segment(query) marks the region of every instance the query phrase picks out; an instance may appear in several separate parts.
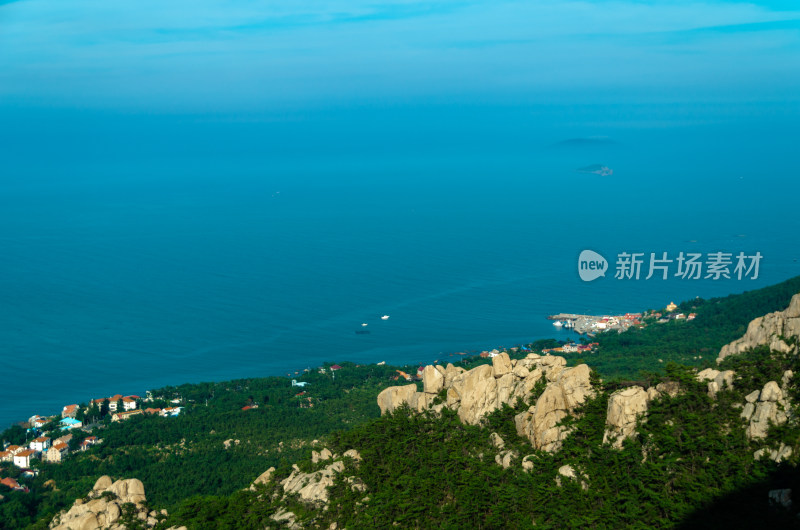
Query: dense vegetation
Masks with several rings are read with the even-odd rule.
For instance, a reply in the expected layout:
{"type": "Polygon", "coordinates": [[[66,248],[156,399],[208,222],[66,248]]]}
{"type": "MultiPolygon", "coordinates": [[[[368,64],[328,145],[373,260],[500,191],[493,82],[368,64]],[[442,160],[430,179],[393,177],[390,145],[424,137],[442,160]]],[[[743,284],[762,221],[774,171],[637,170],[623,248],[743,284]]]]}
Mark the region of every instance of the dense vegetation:
{"type": "MultiPolygon", "coordinates": [[[[228,494],[246,486],[266,468],[292,462],[306,455],[309,442],[330,432],[377,417],[380,413],[374,398],[380,390],[393,383],[394,368],[374,365],[364,366],[343,363],[334,378],[328,366],[325,373],[309,372],[298,378],[309,383],[305,388],[293,387],[290,381],[282,377],[257,378],[219,383],[207,383],[170,387],[154,391],[154,395],[170,398],[180,396],[186,408],[179,417],[136,416],[119,423],[106,423],[95,433],[105,441],[99,448],[71,455],[63,464],[39,464],[40,476],[28,481],[31,493],[6,492],[6,502],[0,502],[0,528],[23,528],[38,521],[34,527],[44,528],[55,513],[89,490],[99,476],[136,477],[144,482],[150,505],[170,508],[183,499],[196,494],[228,494]],[[259,405],[248,410],[241,409],[249,405],[259,405]],[[52,479],[55,485],[43,485],[52,479]]],[[[16,426],[5,431],[0,438],[17,443],[25,441],[25,431],[16,426]]],[[[0,465],[0,476],[16,476],[20,472],[8,463],[0,465]]]]}
{"type": "MultiPolygon", "coordinates": [[[[311,527],[327,528],[333,521],[346,528],[378,528],[396,525],[405,528],[672,528],[680,526],[751,528],[762,527],[787,528],[799,525],[794,514],[781,508],[765,509],[768,490],[778,488],[800,488],[800,478],[794,464],[752,459],[754,449],[773,442],[748,443],[736,403],[743,403],[745,394],[787,369],[800,370],[798,358],[773,358],[763,355],[758,362],[735,362],[741,373],[734,390],[721,392],[712,401],[704,384],[694,381],[693,372],[684,367],[669,364],[663,379],[679,381],[684,391],[673,399],[667,395],[651,403],[647,422],[640,426],[638,438],[626,441],[621,451],[602,445],[609,392],[605,391],[584,405],[570,423],[574,430],[558,454],[535,452],[526,440],[515,435],[513,416],[527,406],[526,402],[494,412],[481,427],[462,424],[454,412],[415,414],[405,409],[329,437],[326,444],[340,454],[353,447],[363,455],[363,463],[349,462],[345,474],[356,474],[367,486],[367,492],[355,491],[343,477],[334,485],[328,511],[312,511],[290,499],[288,507],[311,527]],[[491,433],[497,431],[519,456],[507,470],[494,463],[498,450],[488,441],[491,433]],[[579,473],[578,481],[559,477],[558,469],[569,464],[579,473]],[[530,454],[535,466],[530,473],[523,470],[519,461],[530,454]]],[[[182,504],[170,521],[195,528],[263,528],[280,506],[269,498],[283,493],[275,482],[257,493],[240,492],[230,497],[194,498],[182,504]]],[[[793,424],[773,430],[779,438],[795,440],[795,452],[800,429],[793,424]]],[[[291,472],[285,468],[278,471],[279,478],[291,472]]]]}
{"type": "Polygon", "coordinates": [[[624,333],[600,333],[594,340],[600,344],[596,353],[582,355],[582,362],[586,362],[605,377],[635,378],[643,370],[662,370],[666,363],[671,362],[700,367],[713,365],[720,348],[743,335],[750,321],[771,312],[785,309],[794,294],[800,292],[800,276],[778,284],[754,291],[706,300],[699,298],[681,303],[678,310],[685,313],[695,312],[697,316],[694,321],[676,320],[665,323],[650,322],[646,328],[633,328],[624,333]]]}
{"type": "MultiPolygon", "coordinates": [[[[307,387],[293,387],[287,378],[276,377],[176,386],[155,391],[158,407],[177,397],[185,408],[179,417],[138,416],[117,424],[104,419],[93,433],[105,440],[99,447],[72,455],[61,465],[38,463],[39,477],[22,479],[14,465],[0,464],[0,476],[18,477],[31,492],[12,492],[0,484],[0,528],[44,528],[55,513],[86,493],[100,475],[139,478],[145,484],[149,505],[170,510],[169,524],[186,524],[191,528],[263,528],[279,507],[261,492],[242,491],[262,471],[274,465],[280,478],[290,473],[290,464],[308,458],[312,440],[321,439],[337,452],[356,447],[366,462],[353,471],[368,485],[368,500],[341,481],[335,486],[329,511],[321,515],[295,503],[290,508],[301,518],[327,525],[334,520],[352,527],[401,526],[485,527],[638,526],[672,527],[686,522],[733,521],[737,527],[754,513],[779,526],[791,520],[782,511],[763,512],[766,491],[775,487],[800,487],[793,465],[753,461],[754,445],[745,441],[737,411],[730,404],[743,402],[743,396],[790,369],[800,373],[797,360],[760,350],[750,355],[726,359],[722,366],[737,371],[737,387],[711,401],[686,368],[669,362],[711,366],[721,345],[741,336],[752,318],[785,308],[793,294],[800,291],[800,277],[762,290],[711,300],[696,299],[681,305],[681,310],[699,315],[693,322],[651,323],[647,328],[599,335],[599,352],[567,356],[571,364],[586,362],[605,378],[605,391],[584,406],[562,451],[555,455],[534,453],[526,440],[516,436],[512,417],[529,402],[495,412],[482,427],[462,425],[452,413],[415,415],[405,411],[381,418],[374,398],[386,386],[405,383],[390,366],[342,364],[342,370],[302,373],[297,379],[309,383],[307,387]],[[640,429],[641,435],[618,452],[601,445],[608,394],[633,377],[650,386],[665,378],[681,381],[686,393],[651,404],[649,421],[640,429]],[[497,432],[521,455],[534,454],[535,472],[522,472],[519,462],[505,470],[493,462],[496,451],[487,440],[490,432],[497,432]],[[586,475],[587,491],[567,480],[560,488],[555,485],[558,467],[568,463],[586,475]]],[[[0,439],[22,445],[31,436],[16,425],[0,434],[0,439]]],[[[798,456],[800,432],[793,423],[775,430],[780,439],[793,441],[798,456]]],[[[466,369],[490,360],[478,357],[459,360],[466,369]]],[[[555,346],[552,340],[532,344],[533,349],[555,346]]],[[[528,352],[519,350],[511,355],[520,358],[528,352]]],[[[400,368],[413,374],[417,366],[400,368]]],[[[793,400],[800,400],[795,384],[793,400]]]]}

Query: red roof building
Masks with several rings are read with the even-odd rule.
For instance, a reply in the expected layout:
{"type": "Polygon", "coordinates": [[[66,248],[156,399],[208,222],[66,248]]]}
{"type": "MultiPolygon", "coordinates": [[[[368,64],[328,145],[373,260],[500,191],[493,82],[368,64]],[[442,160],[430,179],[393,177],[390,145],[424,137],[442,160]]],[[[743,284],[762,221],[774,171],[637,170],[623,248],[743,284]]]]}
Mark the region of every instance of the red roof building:
{"type": "Polygon", "coordinates": [[[15,479],[10,477],[7,477],[0,480],[0,484],[6,485],[8,487],[12,489],[21,489],[20,485],[15,479]]]}

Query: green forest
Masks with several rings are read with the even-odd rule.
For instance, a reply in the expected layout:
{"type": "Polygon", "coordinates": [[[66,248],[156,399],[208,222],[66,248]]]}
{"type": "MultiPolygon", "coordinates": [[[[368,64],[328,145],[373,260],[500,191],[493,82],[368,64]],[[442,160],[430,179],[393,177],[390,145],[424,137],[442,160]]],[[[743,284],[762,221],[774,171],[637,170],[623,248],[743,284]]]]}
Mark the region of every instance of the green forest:
{"type": "MultiPolygon", "coordinates": [[[[327,512],[313,512],[295,501],[291,510],[308,524],[326,528],[334,521],[349,528],[400,527],[541,527],[649,528],[752,523],[782,527],[798,522],[786,512],[762,510],[768,489],[800,486],[794,464],[753,461],[753,446],[734,425],[742,422],[732,404],[743,402],[743,395],[788,370],[800,371],[797,359],[759,351],[726,360],[722,367],[737,371],[737,385],[711,400],[693,377],[693,368],[713,365],[720,346],[741,336],[752,318],[784,308],[800,287],[800,277],[765,289],[721,298],[683,302],[679,309],[699,315],[693,322],[677,321],[598,336],[596,353],[566,355],[570,365],[586,362],[605,381],[603,390],[572,419],[574,431],[556,455],[534,452],[527,440],[515,435],[513,416],[531,404],[521,402],[493,413],[482,426],[463,425],[452,412],[416,414],[404,409],[381,418],[375,396],[386,387],[405,383],[395,370],[416,373],[416,366],[398,367],[344,363],[334,374],[330,363],[296,377],[309,385],[295,388],[286,377],[253,378],[219,383],[190,384],[153,390],[156,407],[178,398],[185,410],[178,417],[138,416],[114,424],[106,417],[92,433],[104,441],[95,448],[73,454],[62,464],[35,463],[40,475],[24,479],[11,463],[0,463],[0,476],[16,477],[31,490],[27,494],[0,486],[0,528],[46,528],[53,515],[87,493],[100,475],[143,480],[150,506],[171,512],[163,527],[185,523],[189,528],[265,528],[279,506],[270,500],[275,481],[255,493],[242,490],[267,468],[275,466],[279,478],[289,475],[293,462],[307,466],[314,440],[340,453],[354,447],[365,459],[356,469],[351,461],[347,466],[367,484],[367,498],[340,480],[334,487],[327,512]],[[651,403],[648,420],[620,452],[601,445],[608,394],[634,380],[647,386],[666,380],[679,381],[685,391],[675,398],[664,397],[651,403]],[[523,472],[519,463],[505,470],[493,461],[497,451],[488,441],[495,431],[521,456],[533,455],[534,472],[523,472]],[[556,485],[557,469],[568,463],[583,473],[586,490],[576,481],[556,485]]],[[[0,440],[19,444],[26,441],[25,430],[16,425],[0,434],[0,440]]],[[[800,435],[794,422],[775,429],[775,436],[796,442],[800,435]]],[[[489,359],[464,357],[459,364],[468,369],[489,359]]],[[[528,345],[533,350],[554,346],[554,340],[528,345]]],[[[512,358],[522,358],[528,352],[513,350],[512,358]]]]}

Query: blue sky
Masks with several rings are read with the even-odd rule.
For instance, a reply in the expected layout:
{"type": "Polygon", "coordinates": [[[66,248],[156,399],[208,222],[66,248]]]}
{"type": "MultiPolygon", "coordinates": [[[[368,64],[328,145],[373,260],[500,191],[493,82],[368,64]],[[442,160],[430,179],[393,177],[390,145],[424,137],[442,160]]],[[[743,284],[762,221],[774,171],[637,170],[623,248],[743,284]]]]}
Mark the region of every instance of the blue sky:
{"type": "Polygon", "coordinates": [[[370,103],[388,105],[411,102],[530,103],[616,102],[796,101],[800,90],[800,10],[789,1],[753,2],[672,0],[612,1],[397,1],[388,3],[360,0],[339,1],[105,0],[23,0],[0,3],[0,109],[38,108],[111,110],[125,112],[233,112],[370,103]]]}

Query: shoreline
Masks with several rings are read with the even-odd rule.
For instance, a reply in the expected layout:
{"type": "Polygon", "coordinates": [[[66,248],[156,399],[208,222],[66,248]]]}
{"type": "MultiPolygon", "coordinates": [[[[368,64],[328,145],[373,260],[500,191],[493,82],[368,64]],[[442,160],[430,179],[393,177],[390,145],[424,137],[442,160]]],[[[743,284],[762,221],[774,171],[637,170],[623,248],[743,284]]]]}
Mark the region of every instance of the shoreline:
{"type": "MultiPolygon", "coordinates": [[[[306,370],[317,370],[326,363],[345,362],[351,362],[358,365],[378,365],[382,363],[401,368],[427,364],[452,362],[454,364],[473,357],[478,357],[493,350],[504,350],[532,344],[539,340],[555,339],[545,335],[530,338],[525,342],[516,343],[510,346],[486,346],[482,349],[463,349],[459,351],[433,353],[426,355],[427,359],[403,360],[374,359],[367,362],[352,358],[342,358],[335,361],[327,360],[316,366],[308,366],[287,372],[278,369],[273,373],[262,373],[255,375],[244,375],[240,376],[224,375],[217,378],[199,378],[177,382],[173,379],[166,383],[153,385],[146,388],[142,385],[135,383],[128,385],[124,383],[99,386],[95,388],[114,388],[105,392],[112,396],[117,394],[124,395],[145,395],[156,390],[169,387],[177,387],[185,385],[197,385],[205,383],[218,383],[250,379],[279,378],[292,378],[301,377],[306,370]],[[125,387],[126,393],[120,393],[121,387],[125,387]]],[[[81,399],[73,401],[61,399],[62,405],[58,406],[43,405],[37,408],[35,404],[21,417],[4,422],[0,428],[0,433],[14,426],[26,427],[31,417],[38,416],[49,418],[57,417],[61,418],[61,409],[66,405],[88,403],[92,400],[103,398],[104,391],[100,390],[96,391],[90,389],[81,399]],[[42,414],[44,408],[50,409],[47,414],[42,414]],[[85,395],[91,393],[91,397],[85,395]]],[[[56,401],[56,397],[52,400],[36,400],[51,403],[56,401]]]]}

